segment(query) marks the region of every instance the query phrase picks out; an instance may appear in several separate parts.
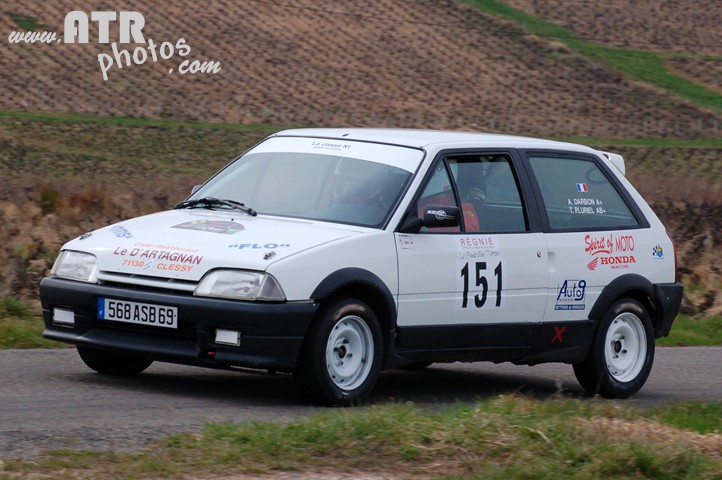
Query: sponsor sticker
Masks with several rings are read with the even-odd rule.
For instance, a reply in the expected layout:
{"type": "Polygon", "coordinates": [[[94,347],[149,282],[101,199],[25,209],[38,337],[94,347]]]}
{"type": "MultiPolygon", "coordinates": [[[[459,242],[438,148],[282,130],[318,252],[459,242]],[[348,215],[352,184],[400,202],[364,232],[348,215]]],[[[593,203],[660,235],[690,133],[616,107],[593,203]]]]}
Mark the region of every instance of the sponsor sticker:
{"type": "Polygon", "coordinates": [[[158,244],[148,244],[137,242],[132,248],[119,246],[115,248],[113,254],[122,258],[121,265],[122,267],[143,269],[145,271],[160,271],[180,273],[184,273],[192,271],[196,265],[200,265],[204,257],[196,254],[198,249],[194,249],[158,244]]]}
{"type": "Polygon", "coordinates": [[[594,258],[587,264],[587,268],[591,271],[595,270],[599,267],[608,267],[612,269],[625,269],[637,262],[634,255],[635,249],[635,238],[631,235],[616,235],[612,233],[608,235],[602,234],[594,236],[590,234],[585,235],[584,240],[585,252],[594,258]]]}
{"type": "Polygon", "coordinates": [[[291,246],[291,243],[272,242],[267,243],[258,243],[234,244],[228,245],[228,248],[236,248],[240,250],[249,249],[267,249],[286,248],[291,246]]]}
{"type": "Polygon", "coordinates": [[[243,225],[235,222],[227,221],[192,220],[194,221],[186,222],[172,227],[170,228],[175,228],[200,231],[214,233],[229,235],[235,234],[245,229],[243,225]]]}
{"type": "Polygon", "coordinates": [[[397,240],[399,249],[404,250],[415,250],[414,242],[414,238],[412,235],[404,234],[397,234],[397,240]]]}
{"type": "Polygon", "coordinates": [[[585,310],[585,297],[587,282],[584,280],[564,280],[564,282],[559,286],[557,298],[556,299],[555,310],[569,311],[572,310],[585,310]]]}
{"type": "Polygon", "coordinates": [[[110,231],[118,238],[124,238],[128,239],[133,238],[133,236],[130,231],[129,231],[125,228],[124,227],[119,225],[116,225],[112,227],[111,226],[110,231]]]}

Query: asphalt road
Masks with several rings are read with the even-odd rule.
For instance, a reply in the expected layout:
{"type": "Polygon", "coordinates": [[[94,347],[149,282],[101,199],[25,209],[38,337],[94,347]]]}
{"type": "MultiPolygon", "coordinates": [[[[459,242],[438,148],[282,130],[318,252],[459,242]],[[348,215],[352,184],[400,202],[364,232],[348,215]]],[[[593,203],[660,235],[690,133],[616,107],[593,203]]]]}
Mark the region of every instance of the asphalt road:
{"type": "MultiPolygon", "coordinates": [[[[251,420],[287,420],[326,410],[308,405],[297,389],[291,375],[264,375],[219,371],[156,363],[140,376],[129,378],[104,376],[91,371],[82,363],[74,349],[62,350],[0,350],[0,458],[30,458],[45,450],[61,448],[126,451],[139,451],[153,440],[177,433],[198,431],[207,422],[237,422],[251,420]]],[[[485,363],[436,365],[422,371],[389,371],[382,374],[370,402],[409,401],[419,406],[432,408],[459,401],[468,402],[502,394],[520,393],[542,398],[561,396],[587,398],[577,383],[569,365],[549,364],[532,367],[485,363]]],[[[643,408],[667,402],[696,400],[722,402],[722,347],[686,347],[682,348],[658,348],[654,368],[646,386],[627,403],[643,408]]]]}

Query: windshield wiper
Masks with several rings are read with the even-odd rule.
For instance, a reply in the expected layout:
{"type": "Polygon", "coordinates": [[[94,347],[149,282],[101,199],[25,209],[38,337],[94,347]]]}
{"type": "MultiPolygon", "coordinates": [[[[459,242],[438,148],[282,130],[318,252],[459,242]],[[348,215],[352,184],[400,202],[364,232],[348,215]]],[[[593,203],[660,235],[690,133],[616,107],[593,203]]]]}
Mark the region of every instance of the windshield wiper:
{"type": "Polygon", "coordinates": [[[215,207],[230,207],[241,211],[251,216],[256,216],[257,212],[251,208],[245,206],[245,204],[234,200],[209,197],[204,198],[184,201],[176,205],[173,209],[202,208],[211,209],[215,207]]]}

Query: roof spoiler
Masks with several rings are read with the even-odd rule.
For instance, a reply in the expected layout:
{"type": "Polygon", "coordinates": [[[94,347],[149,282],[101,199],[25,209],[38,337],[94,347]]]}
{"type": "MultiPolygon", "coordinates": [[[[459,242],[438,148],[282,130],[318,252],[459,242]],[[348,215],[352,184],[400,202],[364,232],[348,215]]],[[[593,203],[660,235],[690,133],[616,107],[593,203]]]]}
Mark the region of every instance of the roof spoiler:
{"type": "Polygon", "coordinates": [[[625,174],[625,163],[624,159],[622,155],[609,152],[601,152],[624,176],[625,174]]]}

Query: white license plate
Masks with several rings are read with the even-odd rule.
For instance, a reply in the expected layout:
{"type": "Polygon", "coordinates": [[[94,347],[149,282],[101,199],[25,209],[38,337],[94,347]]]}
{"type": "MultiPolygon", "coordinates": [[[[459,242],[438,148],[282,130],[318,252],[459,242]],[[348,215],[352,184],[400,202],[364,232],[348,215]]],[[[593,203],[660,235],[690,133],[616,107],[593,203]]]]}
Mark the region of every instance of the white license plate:
{"type": "Polygon", "coordinates": [[[162,327],[169,328],[177,328],[178,324],[178,309],[174,307],[134,302],[103,298],[99,298],[97,315],[98,319],[118,321],[136,324],[162,327]]]}

